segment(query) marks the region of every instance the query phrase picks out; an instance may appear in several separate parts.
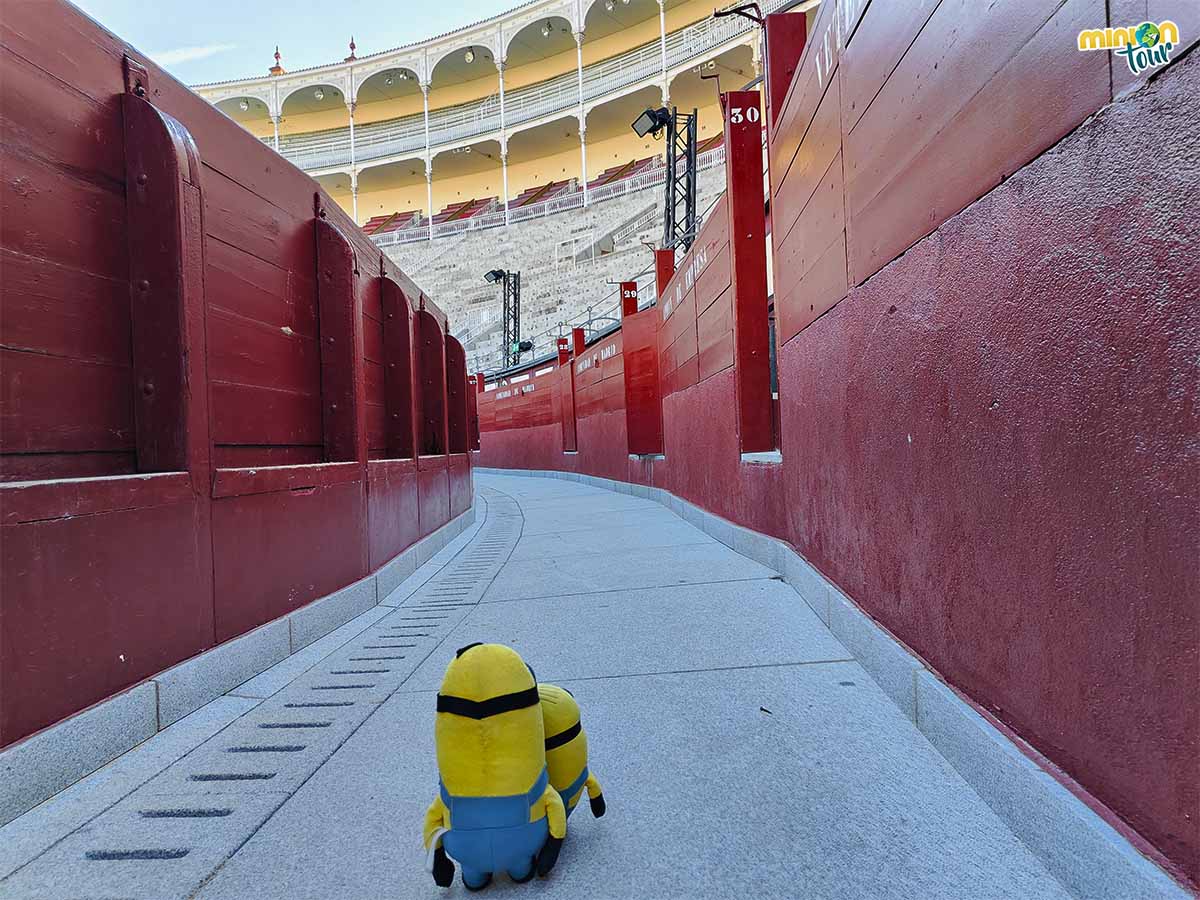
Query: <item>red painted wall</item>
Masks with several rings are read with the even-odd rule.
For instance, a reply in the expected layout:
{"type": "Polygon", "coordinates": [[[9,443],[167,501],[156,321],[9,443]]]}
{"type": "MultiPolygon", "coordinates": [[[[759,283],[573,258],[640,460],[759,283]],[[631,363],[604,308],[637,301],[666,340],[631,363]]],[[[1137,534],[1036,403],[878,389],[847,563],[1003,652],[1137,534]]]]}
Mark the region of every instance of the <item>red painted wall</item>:
{"type": "MultiPolygon", "coordinates": [[[[629,458],[622,409],[594,403],[579,412],[577,454],[563,455],[557,422],[528,426],[509,414],[498,431],[492,391],[480,395],[481,465],[572,470],[660,486],[735,521],[783,538],[952,683],[1026,739],[1159,851],[1183,879],[1200,884],[1195,751],[1200,741],[1196,547],[1200,538],[1200,490],[1194,362],[1200,347],[1200,260],[1195,209],[1200,208],[1200,161],[1187,149],[1200,144],[1200,60],[1176,52],[1174,65],[1111,106],[1110,80],[1124,89],[1108,53],[1077,53],[1075,32],[1108,22],[1104,2],[1013,2],[987,8],[944,0],[915,11],[902,4],[823,4],[770,142],[783,461],[770,466],[740,460],[733,418],[735,368],[699,373],[694,283],[665,295],[659,308],[665,457],[629,458]]],[[[1188,12],[1157,3],[1155,15],[1189,21],[1188,12]]],[[[1114,8],[1113,26],[1146,13],[1114,8]]]]}
{"type": "Polygon", "coordinates": [[[65,3],[12,4],[0,23],[0,99],[5,137],[0,149],[0,474],[0,746],[7,745],[180,661],[361,578],[471,504],[464,355],[446,334],[446,316],[303,174],[214,108],[65,3]],[[453,418],[455,447],[448,449],[448,419],[453,418]]]}

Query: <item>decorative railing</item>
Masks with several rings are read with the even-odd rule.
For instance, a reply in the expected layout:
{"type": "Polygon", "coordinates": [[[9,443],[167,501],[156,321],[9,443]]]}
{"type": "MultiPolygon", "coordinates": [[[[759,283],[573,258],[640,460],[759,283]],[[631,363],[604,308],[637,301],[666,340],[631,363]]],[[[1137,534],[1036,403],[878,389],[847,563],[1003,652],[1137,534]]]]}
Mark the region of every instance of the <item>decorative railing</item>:
{"type": "MultiPolygon", "coordinates": [[[[505,217],[503,207],[497,203],[499,208],[464,219],[434,224],[431,232],[426,218],[423,224],[372,237],[377,246],[384,247],[410,243],[492,228],[505,225],[505,217]]],[[[659,164],[632,177],[589,189],[588,200],[592,204],[614,198],[627,196],[661,184],[665,181],[666,164],[659,164]]],[[[515,223],[547,216],[584,206],[582,189],[571,193],[563,194],[542,202],[509,210],[509,223],[515,223]]],[[[697,171],[704,171],[724,164],[725,149],[723,144],[697,156],[697,171]]]]}
{"type": "MultiPolygon", "coordinates": [[[[661,73],[662,64],[660,44],[657,40],[584,68],[583,99],[585,103],[661,73]]],[[[535,84],[505,92],[505,124],[507,128],[560,112],[576,112],[580,102],[577,72],[570,72],[535,84]]],[[[390,120],[355,125],[355,164],[425,149],[424,114],[414,114],[390,120]]],[[[434,110],[429,113],[430,147],[500,131],[500,105],[497,93],[480,100],[434,110]]],[[[667,66],[669,70],[747,33],[754,25],[748,20],[737,16],[718,19],[708,18],[667,36],[667,66]]],[[[279,152],[301,168],[310,171],[350,164],[349,128],[345,127],[280,138],[279,152]]],[[[762,5],[766,13],[785,5],[789,0],[767,0],[762,5]]],[[[272,143],[273,137],[265,137],[263,142],[272,143]]]]}

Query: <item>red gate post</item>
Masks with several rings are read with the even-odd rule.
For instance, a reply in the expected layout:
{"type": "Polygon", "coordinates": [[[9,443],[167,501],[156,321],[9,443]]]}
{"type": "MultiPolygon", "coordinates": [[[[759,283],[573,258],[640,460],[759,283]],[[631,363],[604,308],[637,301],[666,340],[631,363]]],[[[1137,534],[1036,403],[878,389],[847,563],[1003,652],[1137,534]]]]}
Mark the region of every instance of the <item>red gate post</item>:
{"type": "Polygon", "coordinates": [[[656,296],[660,301],[675,272],[675,252],[673,248],[654,250],[656,279],[656,296]]]}
{"type": "Polygon", "coordinates": [[[566,337],[558,337],[557,342],[559,377],[558,382],[561,399],[561,427],[564,452],[575,452],[577,448],[574,387],[574,369],[571,361],[570,342],[566,337]]]}
{"type": "Polygon", "coordinates": [[[724,95],[727,191],[733,300],[736,413],[742,453],[764,452],[774,449],[770,376],[762,138],[759,92],[733,91],[724,95]]]}
{"type": "Polygon", "coordinates": [[[783,106],[784,100],[806,45],[807,29],[807,16],[790,13],[775,13],[766,15],[764,25],[764,39],[766,47],[766,105],[769,125],[773,127],[783,106]]]}
{"type": "MultiPolygon", "coordinates": [[[[663,451],[662,398],[659,377],[658,328],[660,317],[657,309],[638,310],[637,282],[622,282],[620,286],[622,305],[622,344],[627,442],[629,453],[637,455],[659,454],[663,451]]],[[[669,255],[673,263],[673,252],[669,255]]]]}

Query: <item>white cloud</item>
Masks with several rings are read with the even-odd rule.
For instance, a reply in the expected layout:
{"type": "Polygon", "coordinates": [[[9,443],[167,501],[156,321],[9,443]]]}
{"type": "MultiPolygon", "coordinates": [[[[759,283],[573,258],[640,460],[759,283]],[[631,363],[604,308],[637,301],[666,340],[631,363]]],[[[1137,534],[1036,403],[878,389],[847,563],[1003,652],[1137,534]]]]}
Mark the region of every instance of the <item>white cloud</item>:
{"type": "Polygon", "coordinates": [[[215,55],[235,49],[237,45],[231,44],[217,44],[208,46],[184,47],[158,52],[152,52],[148,54],[159,65],[168,66],[205,59],[215,55]]]}

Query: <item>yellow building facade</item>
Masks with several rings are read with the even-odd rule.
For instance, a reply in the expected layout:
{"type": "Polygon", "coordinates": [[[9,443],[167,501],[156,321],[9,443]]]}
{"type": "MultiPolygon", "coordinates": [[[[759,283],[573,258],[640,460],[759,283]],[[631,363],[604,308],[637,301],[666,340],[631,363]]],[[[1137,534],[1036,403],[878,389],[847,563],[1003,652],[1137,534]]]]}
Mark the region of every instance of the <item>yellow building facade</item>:
{"type": "MultiPolygon", "coordinates": [[[[714,18],[712,0],[539,0],[495,17],[413,45],[358,58],[352,45],[344,61],[288,73],[281,59],[263,76],[194,87],[200,94],[319,181],[360,224],[394,213],[413,213],[432,235],[439,211],[471,199],[507,223],[510,211],[547,183],[567,182],[586,205],[598,179],[623,165],[662,154],[662,142],[636,136],[629,125],[646,108],[664,105],[697,110],[700,141],[722,132],[717,90],[739,89],[761,73],[759,31],[753,23],[741,17],[714,18]]],[[[764,13],[789,4],[784,0],[766,0],[764,13]]]]}

